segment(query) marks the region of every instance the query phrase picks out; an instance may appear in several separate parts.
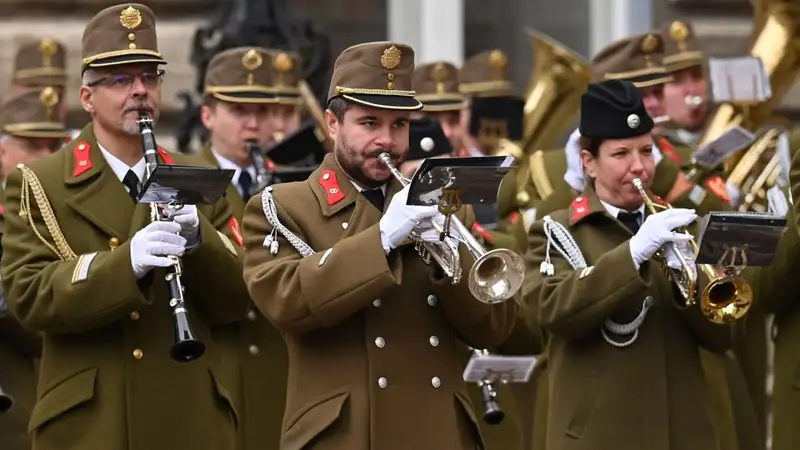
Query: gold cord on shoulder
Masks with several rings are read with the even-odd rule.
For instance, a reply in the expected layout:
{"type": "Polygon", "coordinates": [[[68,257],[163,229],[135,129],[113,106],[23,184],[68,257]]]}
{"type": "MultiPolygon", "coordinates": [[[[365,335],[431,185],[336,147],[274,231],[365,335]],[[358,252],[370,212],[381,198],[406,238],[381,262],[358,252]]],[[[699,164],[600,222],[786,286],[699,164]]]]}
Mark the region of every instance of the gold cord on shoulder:
{"type": "Polygon", "coordinates": [[[67,242],[61,230],[49,201],[39,179],[31,169],[20,163],[18,166],[22,174],[20,216],[27,221],[38,239],[63,261],[68,261],[78,258],[67,242]],[[49,243],[39,231],[34,222],[31,206],[31,194],[33,195],[33,199],[38,207],[47,230],[52,237],[54,242],[53,244],[49,243]]]}

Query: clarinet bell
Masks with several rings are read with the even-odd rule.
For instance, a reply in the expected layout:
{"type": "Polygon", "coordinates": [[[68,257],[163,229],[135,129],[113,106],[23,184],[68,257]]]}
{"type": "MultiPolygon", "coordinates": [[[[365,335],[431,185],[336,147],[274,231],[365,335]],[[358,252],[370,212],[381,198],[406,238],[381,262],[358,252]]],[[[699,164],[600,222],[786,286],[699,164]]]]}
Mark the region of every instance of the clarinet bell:
{"type": "Polygon", "coordinates": [[[199,358],[205,353],[205,345],[200,341],[195,339],[191,330],[185,313],[175,314],[176,330],[176,342],[172,347],[170,353],[172,359],[178,362],[189,362],[199,358]]]}
{"type": "Polygon", "coordinates": [[[481,383],[481,391],[483,399],[484,413],[483,418],[484,422],[490,425],[496,425],[503,421],[505,414],[501,408],[497,399],[497,392],[491,383],[481,383]]]}

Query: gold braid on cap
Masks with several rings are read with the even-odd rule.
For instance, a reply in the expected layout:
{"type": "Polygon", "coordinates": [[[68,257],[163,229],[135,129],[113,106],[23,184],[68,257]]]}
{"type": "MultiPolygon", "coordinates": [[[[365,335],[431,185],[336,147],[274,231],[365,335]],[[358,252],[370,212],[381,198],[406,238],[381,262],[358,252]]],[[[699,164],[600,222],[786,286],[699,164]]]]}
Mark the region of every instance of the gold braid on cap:
{"type": "Polygon", "coordinates": [[[61,261],[71,261],[78,257],[69,245],[59,225],[51,205],[39,179],[32,170],[23,164],[18,164],[17,168],[21,171],[22,179],[19,216],[29,224],[36,237],[56,255],[61,261]],[[50,243],[42,234],[35,223],[31,207],[31,194],[38,205],[47,231],[53,239],[54,243],[50,243]]]}

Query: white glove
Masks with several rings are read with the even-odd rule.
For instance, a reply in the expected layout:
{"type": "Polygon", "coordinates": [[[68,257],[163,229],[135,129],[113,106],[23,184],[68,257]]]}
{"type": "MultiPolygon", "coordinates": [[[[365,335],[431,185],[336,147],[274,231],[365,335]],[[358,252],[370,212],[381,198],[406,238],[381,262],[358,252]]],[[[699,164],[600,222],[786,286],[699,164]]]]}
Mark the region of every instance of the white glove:
{"type": "Polygon", "coordinates": [[[397,247],[413,230],[420,221],[438,214],[438,208],[435,206],[411,206],[406,204],[409,191],[409,186],[407,186],[393,196],[386,212],[380,220],[379,225],[383,247],[386,252],[397,247]]]}
{"type": "Polygon", "coordinates": [[[191,244],[197,241],[199,233],[199,219],[197,209],[195,205],[185,205],[181,208],[176,210],[170,210],[173,220],[181,226],[180,234],[191,244]]]}
{"type": "Polygon", "coordinates": [[[137,279],[141,279],[145,274],[155,267],[167,267],[173,265],[173,260],[166,256],[183,256],[185,249],[186,239],[179,234],[181,227],[177,222],[156,221],[149,224],[135,234],[131,240],[130,251],[132,269],[137,279]]]}
{"type": "MultiPolygon", "coordinates": [[[[664,254],[668,267],[674,270],[681,270],[681,265],[680,261],[677,256],[669,246],[665,250],[664,254]]],[[[697,279],[697,271],[695,262],[691,259],[685,257],[688,253],[688,245],[685,241],[676,243],[676,245],[680,250],[684,256],[688,265],[690,266],[694,274],[694,278],[697,279]]]]}
{"type": "Polygon", "coordinates": [[[630,240],[630,252],[637,269],[663,246],[666,242],[685,242],[692,239],[691,235],[672,231],[676,228],[688,225],[697,218],[694,210],[677,208],[678,209],[670,209],[648,216],[638,231],[630,240]]]}
{"type": "Polygon", "coordinates": [[[741,198],[741,192],[736,186],[729,182],[726,182],[726,189],[729,199],[730,205],[735,206],[739,205],[741,198]]]}

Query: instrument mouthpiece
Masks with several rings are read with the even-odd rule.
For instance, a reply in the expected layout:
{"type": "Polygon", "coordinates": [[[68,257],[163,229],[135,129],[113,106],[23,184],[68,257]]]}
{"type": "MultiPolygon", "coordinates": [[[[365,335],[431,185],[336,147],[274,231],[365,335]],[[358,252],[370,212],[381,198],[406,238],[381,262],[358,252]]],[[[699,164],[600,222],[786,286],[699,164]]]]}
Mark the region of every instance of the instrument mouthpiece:
{"type": "Polygon", "coordinates": [[[671,118],[667,115],[661,115],[663,116],[658,116],[654,118],[653,119],[654,124],[658,125],[669,121],[670,119],[671,118]]]}
{"type": "Polygon", "coordinates": [[[698,107],[703,104],[703,100],[700,96],[692,95],[687,95],[685,98],[685,103],[689,106],[694,107],[698,107]]]}

